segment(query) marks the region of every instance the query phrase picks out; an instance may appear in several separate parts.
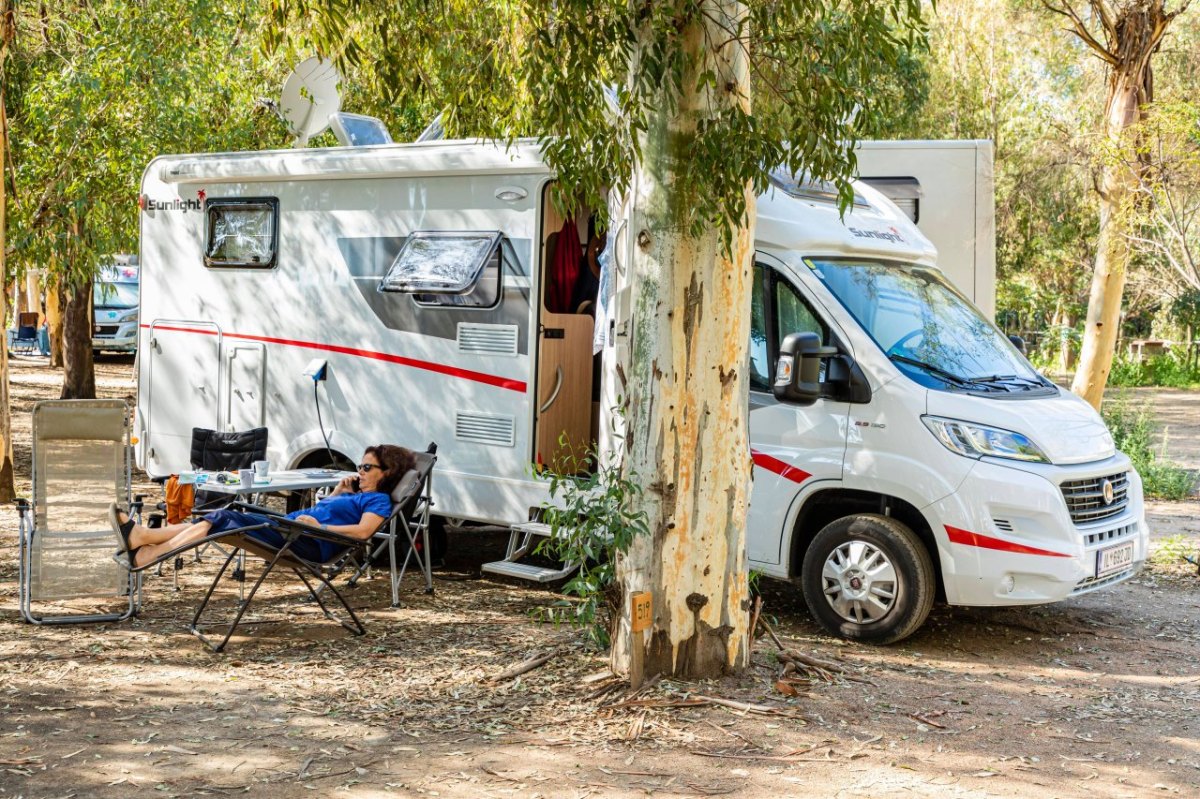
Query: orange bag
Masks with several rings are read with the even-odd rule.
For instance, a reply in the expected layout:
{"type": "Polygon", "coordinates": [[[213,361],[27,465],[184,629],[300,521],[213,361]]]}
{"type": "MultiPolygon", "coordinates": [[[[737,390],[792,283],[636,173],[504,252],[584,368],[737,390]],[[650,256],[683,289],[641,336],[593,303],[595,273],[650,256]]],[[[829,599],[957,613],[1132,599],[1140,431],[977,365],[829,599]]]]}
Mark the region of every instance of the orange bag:
{"type": "Polygon", "coordinates": [[[189,520],[195,501],[195,485],[180,483],[178,474],[171,474],[165,484],[166,518],[167,524],[175,524],[189,520]]]}

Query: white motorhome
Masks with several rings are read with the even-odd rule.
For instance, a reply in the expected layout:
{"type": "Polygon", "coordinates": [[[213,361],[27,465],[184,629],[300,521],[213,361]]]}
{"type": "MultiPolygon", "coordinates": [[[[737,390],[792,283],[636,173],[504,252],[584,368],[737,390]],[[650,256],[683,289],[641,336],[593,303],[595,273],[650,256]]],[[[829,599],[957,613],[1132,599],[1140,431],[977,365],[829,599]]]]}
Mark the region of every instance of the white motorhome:
{"type": "MultiPolygon", "coordinates": [[[[584,234],[585,221],[567,225],[547,199],[553,176],[532,142],[505,148],[474,141],[162,157],[147,166],[141,194],[141,326],[136,462],[155,477],[186,467],[191,428],[270,427],[269,457],[277,466],[308,467],[355,456],[377,441],[440,445],[435,509],[445,517],[515,525],[510,556],[491,570],[544,580],[559,573],[519,562],[531,514],[547,500],[546,484],[532,476],[532,463],[555,464],[560,436],[578,444],[593,442],[600,405],[595,357],[614,358],[624,338],[605,334],[602,355],[593,357],[593,318],[571,303],[548,264],[563,235],[584,234]]],[[[862,183],[844,220],[828,192],[783,176],[759,199],[750,350],[751,449],[755,470],[747,537],[751,566],[771,576],[798,579],[817,620],[837,634],[880,642],[896,641],[919,627],[936,595],[962,606],[1050,603],[1130,579],[1148,552],[1140,479],[1091,407],[1038,375],[1004,336],[935,268],[935,247],[889,200],[862,183]],[[788,401],[798,387],[772,381],[781,354],[813,364],[793,333],[825,346],[820,369],[797,368],[800,377],[820,375],[819,400],[807,406],[788,401]]],[[[610,330],[620,331],[629,312],[619,280],[610,330]]]]}

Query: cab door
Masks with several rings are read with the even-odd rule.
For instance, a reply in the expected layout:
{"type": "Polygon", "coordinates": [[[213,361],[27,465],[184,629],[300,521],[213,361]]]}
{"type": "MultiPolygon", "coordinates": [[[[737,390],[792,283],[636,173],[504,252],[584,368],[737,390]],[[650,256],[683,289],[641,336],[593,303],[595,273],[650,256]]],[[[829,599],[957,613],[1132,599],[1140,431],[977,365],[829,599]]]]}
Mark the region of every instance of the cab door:
{"type": "Polygon", "coordinates": [[[817,480],[841,480],[847,442],[849,403],[824,397],[806,408],[777,401],[770,389],[781,340],[791,333],[812,332],[820,336],[823,344],[837,343],[827,323],[791,279],[779,261],[761,253],[754,267],[751,309],[750,371],[750,438],[754,468],[748,527],[748,556],[751,561],[764,564],[782,564],[782,545],[789,511],[797,494],[817,480]]]}

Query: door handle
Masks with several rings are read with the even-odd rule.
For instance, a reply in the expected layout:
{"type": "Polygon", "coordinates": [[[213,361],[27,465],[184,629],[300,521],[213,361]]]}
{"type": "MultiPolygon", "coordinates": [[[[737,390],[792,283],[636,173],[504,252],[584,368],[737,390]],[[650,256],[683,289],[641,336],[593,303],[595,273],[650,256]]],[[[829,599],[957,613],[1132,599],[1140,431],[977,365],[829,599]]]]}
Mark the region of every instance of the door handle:
{"type": "Polygon", "coordinates": [[[561,365],[556,368],[556,382],[554,388],[545,403],[540,406],[539,411],[539,415],[545,412],[556,400],[562,386],[563,380],[563,371],[561,365]]]}

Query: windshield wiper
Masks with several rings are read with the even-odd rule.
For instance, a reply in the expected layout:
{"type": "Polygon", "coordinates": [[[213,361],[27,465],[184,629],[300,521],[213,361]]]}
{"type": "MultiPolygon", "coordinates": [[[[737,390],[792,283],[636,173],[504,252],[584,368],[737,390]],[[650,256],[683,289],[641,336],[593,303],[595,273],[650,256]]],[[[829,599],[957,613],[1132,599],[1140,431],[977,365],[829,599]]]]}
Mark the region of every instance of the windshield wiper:
{"type": "Polygon", "coordinates": [[[975,379],[962,377],[929,363],[897,354],[889,354],[888,358],[894,362],[903,363],[923,369],[931,374],[959,387],[966,388],[978,385],[986,385],[975,379]]]}
{"type": "Polygon", "coordinates": [[[1043,377],[1034,378],[1012,374],[1007,375],[997,375],[981,376],[968,378],[971,382],[981,384],[998,384],[1002,385],[1016,383],[1028,389],[1036,387],[1047,387],[1047,383],[1043,377]]]}

